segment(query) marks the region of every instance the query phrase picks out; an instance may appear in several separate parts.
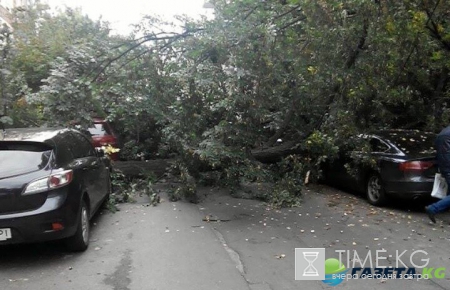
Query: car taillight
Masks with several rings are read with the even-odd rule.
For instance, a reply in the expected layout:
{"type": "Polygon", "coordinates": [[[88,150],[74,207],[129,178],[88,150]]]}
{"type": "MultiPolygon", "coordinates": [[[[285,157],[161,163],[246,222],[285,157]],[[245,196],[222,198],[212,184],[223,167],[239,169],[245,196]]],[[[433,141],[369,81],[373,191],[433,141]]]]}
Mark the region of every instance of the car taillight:
{"type": "Polygon", "coordinates": [[[53,174],[47,177],[36,180],[29,183],[23,193],[24,195],[42,192],[45,191],[57,188],[64,186],[68,184],[72,181],[73,177],[73,170],[68,170],[59,173],[53,174]]]}
{"type": "Polygon", "coordinates": [[[399,166],[400,171],[423,171],[428,169],[434,166],[434,163],[430,161],[408,161],[406,162],[400,163],[399,166]]]}
{"type": "Polygon", "coordinates": [[[72,181],[73,177],[73,172],[72,170],[68,170],[58,174],[54,174],[49,177],[49,187],[51,188],[55,188],[63,186],[68,184],[72,181]]]}

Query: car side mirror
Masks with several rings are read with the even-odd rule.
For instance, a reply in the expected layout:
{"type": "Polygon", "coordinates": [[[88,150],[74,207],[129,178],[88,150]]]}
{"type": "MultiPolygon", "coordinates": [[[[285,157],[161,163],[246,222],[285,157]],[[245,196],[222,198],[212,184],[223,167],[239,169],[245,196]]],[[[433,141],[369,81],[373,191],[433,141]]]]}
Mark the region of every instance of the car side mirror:
{"type": "Polygon", "coordinates": [[[104,157],[105,157],[105,151],[101,148],[96,148],[97,156],[101,158],[104,157]]]}

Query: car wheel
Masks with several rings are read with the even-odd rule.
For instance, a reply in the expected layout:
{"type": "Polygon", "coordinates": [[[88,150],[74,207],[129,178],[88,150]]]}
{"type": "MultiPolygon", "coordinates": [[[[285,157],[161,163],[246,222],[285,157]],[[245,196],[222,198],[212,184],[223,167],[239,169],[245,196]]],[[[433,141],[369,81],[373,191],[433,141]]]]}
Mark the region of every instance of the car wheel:
{"type": "Polygon", "coordinates": [[[80,213],[78,219],[78,223],[77,230],[74,236],[71,237],[66,240],[66,245],[69,250],[72,251],[78,252],[86,250],[88,248],[90,235],[89,213],[89,209],[85,201],[83,199],[81,206],[80,213]]]}
{"type": "Polygon", "coordinates": [[[381,206],[385,204],[386,202],[386,198],[385,191],[383,186],[381,177],[377,174],[371,174],[367,182],[366,188],[367,198],[369,203],[376,206],[381,206]]]}

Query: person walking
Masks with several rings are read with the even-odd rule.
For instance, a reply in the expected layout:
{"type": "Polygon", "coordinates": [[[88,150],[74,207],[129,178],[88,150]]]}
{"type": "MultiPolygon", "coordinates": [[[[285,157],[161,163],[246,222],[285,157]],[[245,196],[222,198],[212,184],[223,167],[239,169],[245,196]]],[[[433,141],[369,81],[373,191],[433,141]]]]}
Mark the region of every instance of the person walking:
{"type": "Polygon", "coordinates": [[[437,223],[435,218],[436,214],[443,212],[450,208],[450,124],[440,132],[437,136],[435,142],[436,154],[436,158],[439,169],[441,174],[445,179],[448,185],[448,189],[447,196],[439,201],[430,205],[425,207],[425,210],[428,216],[433,223],[437,223]]]}

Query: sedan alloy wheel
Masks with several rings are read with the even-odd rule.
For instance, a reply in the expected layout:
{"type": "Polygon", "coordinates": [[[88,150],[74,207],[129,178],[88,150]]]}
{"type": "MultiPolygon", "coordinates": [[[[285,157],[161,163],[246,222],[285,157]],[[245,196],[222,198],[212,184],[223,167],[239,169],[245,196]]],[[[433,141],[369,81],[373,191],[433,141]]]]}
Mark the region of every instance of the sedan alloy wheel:
{"type": "Polygon", "coordinates": [[[381,177],[377,174],[372,174],[368,180],[367,185],[367,197],[370,204],[374,205],[379,206],[383,205],[386,201],[385,193],[382,182],[381,177]]]}

